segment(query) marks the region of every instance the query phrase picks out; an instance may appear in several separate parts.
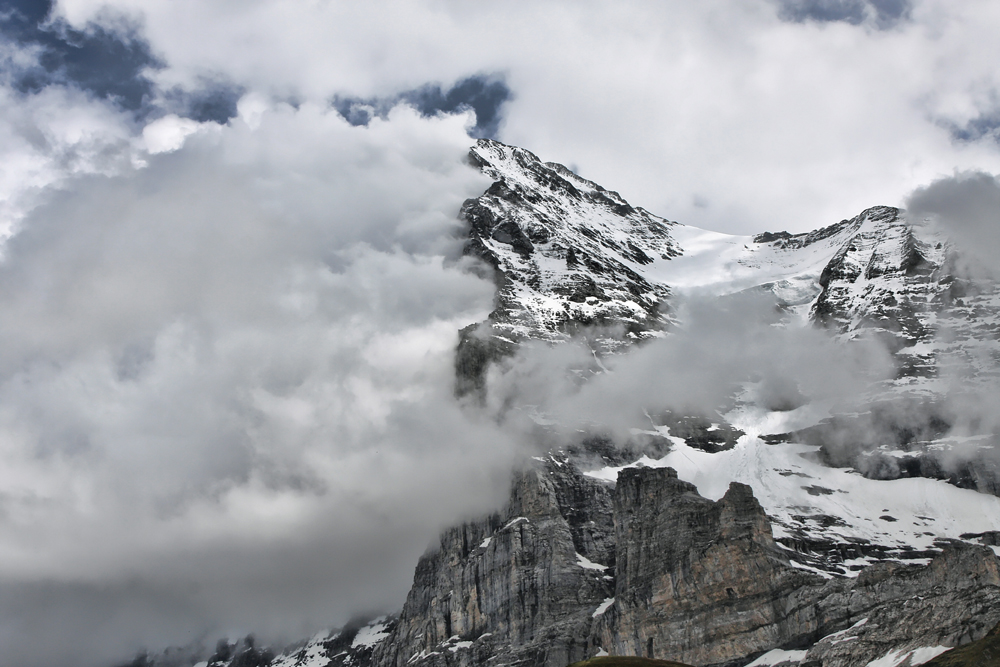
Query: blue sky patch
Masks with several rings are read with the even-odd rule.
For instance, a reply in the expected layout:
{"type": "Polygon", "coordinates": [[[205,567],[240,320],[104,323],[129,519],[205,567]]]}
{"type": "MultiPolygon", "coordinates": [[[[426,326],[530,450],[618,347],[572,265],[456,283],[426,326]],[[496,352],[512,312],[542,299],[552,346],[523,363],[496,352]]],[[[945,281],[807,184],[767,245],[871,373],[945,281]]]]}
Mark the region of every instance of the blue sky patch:
{"type": "Polygon", "coordinates": [[[444,90],[440,84],[428,84],[393,96],[378,98],[334,97],[332,104],[342,116],[354,125],[365,125],[375,116],[384,117],[389,110],[401,102],[409,104],[425,116],[432,116],[438,113],[454,113],[470,107],[476,112],[477,123],[470,133],[475,138],[496,138],[502,116],[502,105],[513,96],[502,77],[491,75],[476,75],[461,80],[448,90],[444,90]]]}
{"type": "Polygon", "coordinates": [[[858,25],[872,19],[878,28],[888,28],[909,18],[911,7],[911,0],[779,0],[779,17],[786,21],[797,22],[815,21],[820,22],[843,22],[858,25]]]}
{"type": "Polygon", "coordinates": [[[98,26],[86,31],[75,30],[63,22],[46,21],[53,4],[48,0],[7,0],[7,10],[0,15],[0,32],[6,39],[24,46],[40,46],[39,66],[18,74],[12,84],[23,92],[37,91],[51,84],[67,84],[74,85],[99,97],[111,100],[124,109],[137,110],[146,104],[152,92],[152,84],[143,74],[145,68],[162,66],[150,51],[149,44],[139,36],[138,26],[126,37],[98,26]]]}

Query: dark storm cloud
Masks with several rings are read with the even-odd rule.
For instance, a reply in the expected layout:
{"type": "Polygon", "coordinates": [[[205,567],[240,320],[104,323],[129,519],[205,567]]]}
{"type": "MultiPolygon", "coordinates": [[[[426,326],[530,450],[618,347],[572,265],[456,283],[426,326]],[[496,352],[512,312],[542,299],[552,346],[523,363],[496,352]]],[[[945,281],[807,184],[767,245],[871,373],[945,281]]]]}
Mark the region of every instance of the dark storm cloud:
{"type": "Polygon", "coordinates": [[[513,97],[502,76],[476,75],[459,81],[445,92],[439,84],[430,84],[389,97],[367,99],[344,97],[334,97],[333,106],[353,125],[366,125],[373,116],[384,117],[389,110],[401,102],[409,104],[425,116],[432,116],[438,113],[453,113],[469,108],[476,112],[476,124],[470,131],[470,135],[476,138],[496,138],[502,117],[501,106],[513,97]]]}
{"type": "Polygon", "coordinates": [[[880,29],[890,27],[901,21],[908,19],[912,9],[911,0],[779,0],[779,15],[783,20],[795,22],[815,21],[820,22],[842,22],[858,25],[872,20],[880,29]]]}
{"type": "Polygon", "coordinates": [[[152,83],[142,75],[146,68],[161,66],[141,36],[139,28],[123,17],[115,17],[115,30],[101,25],[93,25],[83,30],[76,29],[61,21],[49,21],[52,5],[51,0],[13,0],[0,15],[0,34],[24,47],[36,47],[40,49],[36,66],[22,72],[13,83],[21,91],[35,91],[54,83],[75,85],[99,97],[108,99],[129,110],[139,110],[152,94],[152,83]]]}

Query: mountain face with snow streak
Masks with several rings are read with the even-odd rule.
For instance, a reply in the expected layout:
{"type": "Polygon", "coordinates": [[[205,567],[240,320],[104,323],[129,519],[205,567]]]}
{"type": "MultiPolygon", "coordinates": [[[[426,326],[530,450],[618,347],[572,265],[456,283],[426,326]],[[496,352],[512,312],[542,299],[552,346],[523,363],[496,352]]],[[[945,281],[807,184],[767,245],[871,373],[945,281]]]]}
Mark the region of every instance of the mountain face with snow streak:
{"type": "Polygon", "coordinates": [[[596,355],[626,355],[686,325],[672,305],[687,295],[766,294],[781,312],[781,327],[823,327],[844,346],[878,340],[895,360],[897,372],[866,391],[861,408],[842,413],[806,401],[776,406],[743,396],[721,414],[650,413],[646,429],[633,432],[647,447],[618,447],[592,434],[535,458],[514,475],[508,502],[494,513],[451,528],[417,565],[413,586],[399,613],[264,656],[258,650],[218,654],[209,667],[236,667],[238,653],[255,666],[458,667],[513,665],[556,667],[604,653],[669,659],[700,666],[904,667],[961,655],[951,649],[988,640],[1000,625],[1000,484],[997,425],[972,408],[977,395],[993,396],[1000,366],[1000,293],[991,277],[968,270],[946,237],[930,224],[909,222],[897,208],[877,207],[806,234],[767,232],[750,237],[720,234],[668,221],[627,203],[617,194],[520,149],[482,139],[471,149],[469,161],[496,181],[481,197],[465,202],[459,215],[468,223],[467,254],[480,258],[498,286],[489,320],[463,331],[455,359],[459,393],[488,392],[487,375],[502,372],[525,341],[563,342],[582,338],[596,355]]]}
{"type": "Polygon", "coordinates": [[[460,212],[471,228],[465,252],[476,255],[496,269],[498,278],[497,304],[492,321],[496,333],[514,341],[529,338],[556,341],[574,332],[574,325],[620,324],[634,337],[661,328],[665,320],[659,309],[670,293],[668,287],[648,274],[648,266],[675,258],[680,251],[669,232],[676,225],[639,208],[634,208],[617,194],[576,175],[561,165],[541,162],[530,152],[484,139],[470,151],[470,160],[496,181],[481,198],[467,201],[460,212]]]}
{"type": "Polygon", "coordinates": [[[560,164],[542,162],[529,151],[483,139],[471,149],[468,160],[496,181],[481,197],[465,201],[460,213],[469,228],[465,251],[492,268],[497,290],[487,332],[476,326],[463,331],[457,354],[459,393],[482,389],[486,366],[513,353],[518,343],[530,339],[557,342],[587,330],[595,347],[604,352],[616,350],[661,331],[670,319],[663,308],[671,290],[648,269],[680,254],[669,232],[676,224],[628,204],[619,194],[581,178],[560,164]]]}

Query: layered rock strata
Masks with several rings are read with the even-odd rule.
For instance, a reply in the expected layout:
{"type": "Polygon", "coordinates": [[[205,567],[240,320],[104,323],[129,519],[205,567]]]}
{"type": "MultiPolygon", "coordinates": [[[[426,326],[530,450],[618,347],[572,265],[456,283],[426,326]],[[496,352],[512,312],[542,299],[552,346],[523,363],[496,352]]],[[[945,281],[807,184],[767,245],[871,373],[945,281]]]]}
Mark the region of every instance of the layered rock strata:
{"type": "Polygon", "coordinates": [[[825,579],[797,568],[772,538],[770,522],[748,486],[734,483],[719,501],[707,500],[669,468],[627,468],[613,488],[582,475],[567,461],[551,458],[541,466],[519,473],[504,511],[445,532],[438,548],[420,560],[412,589],[393,633],[376,648],[372,661],[380,667],[426,666],[529,665],[557,667],[604,652],[675,660],[692,665],[741,666],[772,650],[792,651],[812,667],[845,667],[874,661],[888,651],[956,646],[980,639],[1000,621],[1000,568],[991,549],[955,543],[925,567],[886,563],[868,567],[856,578],[825,579]]]}
{"type": "Polygon", "coordinates": [[[666,657],[694,664],[718,663],[745,656],[797,638],[810,623],[808,607],[799,603],[797,589],[818,583],[817,578],[793,567],[774,541],[768,519],[748,486],[735,482],[717,503],[699,495],[694,485],[678,479],[673,469],[633,468],[620,472],[614,496],[617,555],[615,607],[600,631],[602,643],[612,654],[666,657]]]}
{"type": "Polygon", "coordinates": [[[510,499],[504,511],[444,532],[438,549],[422,558],[394,635],[376,652],[375,664],[396,667],[411,664],[442,665],[478,665],[502,655],[505,664],[528,664],[561,667],[597,652],[590,638],[593,610],[613,594],[614,536],[610,491],[606,486],[585,477],[569,464],[550,460],[547,466],[523,471],[513,482],[510,499]]]}

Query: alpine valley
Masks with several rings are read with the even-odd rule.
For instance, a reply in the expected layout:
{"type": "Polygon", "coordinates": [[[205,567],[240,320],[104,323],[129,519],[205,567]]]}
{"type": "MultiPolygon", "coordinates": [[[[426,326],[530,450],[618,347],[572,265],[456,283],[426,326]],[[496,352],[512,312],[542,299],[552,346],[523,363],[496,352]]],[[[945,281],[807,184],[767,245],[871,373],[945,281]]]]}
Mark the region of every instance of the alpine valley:
{"type": "Polygon", "coordinates": [[[461,330],[456,355],[456,398],[476,410],[495,401],[491,393],[524,353],[584,347],[593,362],[572,370],[577,384],[594,383],[613,363],[685,332],[691,300],[768,303],[769,331],[812,331],[840,350],[880,350],[888,368],[845,400],[818,400],[794,386],[776,390],[759,378],[742,379],[725,406],[699,411],[654,405],[625,441],[608,437],[599,424],[566,432],[544,406],[504,404],[505,414],[529,415],[542,447],[513,475],[508,502],[493,513],[453,527],[416,563],[413,585],[401,609],[282,648],[257,647],[251,639],[139,656],[132,667],[327,667],[496,667],[509,665],[559,667],[597,656],[640,656],[702,666],[896,667],[1000,664],[1000,420],[991,420],[1000,372],[1000,293],[990,272],[970,265],[933,221],[908,220],[902,210],[878,205],[841,222],[819,221],[811,233],[768,232],[746,237],[706,231],[663,219],[557,164],[544,162],[525,150],[482,139],[470,150],[469,162],[495,181],[482,196],[466,201],[459,214],[466,224],[465,252],[496,285],[494,309],[486,321],[461,330]]]}

